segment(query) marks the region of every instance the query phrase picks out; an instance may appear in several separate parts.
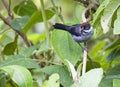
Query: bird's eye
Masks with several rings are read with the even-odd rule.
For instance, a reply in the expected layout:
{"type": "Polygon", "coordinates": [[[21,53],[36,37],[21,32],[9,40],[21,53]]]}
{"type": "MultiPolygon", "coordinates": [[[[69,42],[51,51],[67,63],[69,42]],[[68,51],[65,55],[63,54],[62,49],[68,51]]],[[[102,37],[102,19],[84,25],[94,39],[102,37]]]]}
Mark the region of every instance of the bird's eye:
{"type": "Polygon", "coordinates": [[[84,29],[86,27],[82,26],[81,25],[81,29],[84,29]]]}

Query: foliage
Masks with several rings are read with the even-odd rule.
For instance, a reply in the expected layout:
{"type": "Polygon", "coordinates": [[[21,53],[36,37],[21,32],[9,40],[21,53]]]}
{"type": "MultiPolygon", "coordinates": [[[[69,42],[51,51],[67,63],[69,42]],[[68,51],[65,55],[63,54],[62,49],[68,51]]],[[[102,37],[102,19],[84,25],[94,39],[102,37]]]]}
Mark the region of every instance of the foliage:
{"type": "Polygon", "coordinates": [[[3,70],[8,74],[8,78],[9,77],[20,87],[29,87],[27,86],[32,87],[33,85],[33,83],[31,73],[25,68],[20,66],[14,65],[9,65],[11,66],[6,66],[1,68],[1,70],[3,70]]]}
{"type": "Polygon", "coordinates": [[[99,0],[99,8],[95,5],[97,0],[88,0],[88,2],[84,2],[84,0],[13,0],[15,1],[9,0],[1,0],[0,3],[0,62],[0,87],[119,87],[120,85],[120,41],[119,37],[120,31],[120,0],[99,0]],[[76,43],[68,32],[59,30],[54,30],[52,25],[57,22],[61,22],[69,25],[78,24],[82,22],[81,16],[83,11],[89,6],[90,12],[91,20],[89,21],[93,27],[95,32],[93,37],[88,43],[88,50],[87,71],[84,75],[81,75],[82,68],[83,52],[83,44],[76,43]],[[96,6],[94,7],[90,7],[91,6],[96,6]]]}

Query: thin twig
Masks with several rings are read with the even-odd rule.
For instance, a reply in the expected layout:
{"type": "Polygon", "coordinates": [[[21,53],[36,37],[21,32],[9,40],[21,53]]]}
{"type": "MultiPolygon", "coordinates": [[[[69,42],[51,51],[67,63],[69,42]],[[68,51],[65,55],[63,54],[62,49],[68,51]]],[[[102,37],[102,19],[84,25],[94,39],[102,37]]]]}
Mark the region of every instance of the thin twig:
{"type": "Polygon", "coordinates": [[[10,17],[12,20],[13,16],[11,9],[11,0],[9,0],[9,4],[5,1],[7,0],[2,0],[2,4],[3,3],[5,7],[8,12],[9,17],[10,17]]]}
{"type": "Polygon", "coordinates": [[[9,0],[9,5],[8,14],[11,18],[12,20],[14,18],[12,13],[11,6],[11,0],[9,0]]]}

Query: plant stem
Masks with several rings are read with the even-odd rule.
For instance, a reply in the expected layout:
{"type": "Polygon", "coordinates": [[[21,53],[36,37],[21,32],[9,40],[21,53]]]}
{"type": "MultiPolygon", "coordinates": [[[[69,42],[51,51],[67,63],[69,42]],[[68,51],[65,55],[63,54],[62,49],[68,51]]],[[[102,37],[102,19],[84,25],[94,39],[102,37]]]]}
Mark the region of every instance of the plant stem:
{"type": "Polygon", "coordinates": [[[49,35],[49,31],[47,21],[45,11],[44,7],[44,3],[43,0],[40,0],[41,6],[42,15],[44,24],[46,29],[46,38],[47,46],[50,47],[50,42],[49,37],[50,39],[49,35]]]}
{"type": "MultiPolygon", "coordinates": [[[[91,63],[93,68],[97,68],[97,66],[89,55],[87,53],[87,58],[90,62],[91,63]]],[[[79,42],[79,46],[83,49],[85,48],[83,47],[82,46],[79,42]]]]}
{"type": "Polygon", "coordinates": [[[62,22],[64,23],[64,21],[63,17],[61,13],[61,8],[59,13],[58,8],[57,10],[56,6],[53,0],[51,0],[51,2],[54,8],[56,13],[62,22]]]}
{"type": "Polygon", "coordinates": [[[86,71],[87,59],[87,44],[88,43],[84,42],[84,49],[83,60],[82,73],[82,75],[84,75],[86,71]]]}

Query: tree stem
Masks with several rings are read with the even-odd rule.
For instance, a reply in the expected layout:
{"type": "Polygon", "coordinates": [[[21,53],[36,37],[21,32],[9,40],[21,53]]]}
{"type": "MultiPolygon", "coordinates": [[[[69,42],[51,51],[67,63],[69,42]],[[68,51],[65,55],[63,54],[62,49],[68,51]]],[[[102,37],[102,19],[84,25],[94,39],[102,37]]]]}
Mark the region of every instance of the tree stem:
{"type": "Polygon", "coordinates": [[[44,24],[46,29],[46,38],[47,46],[50,47],[50,42],[49,37],[50,39],[49,34],[49,30],[46,17],[44,6],[44,4],[43,0],[40,0],[41,6],[42,15],[44,24]]]}

